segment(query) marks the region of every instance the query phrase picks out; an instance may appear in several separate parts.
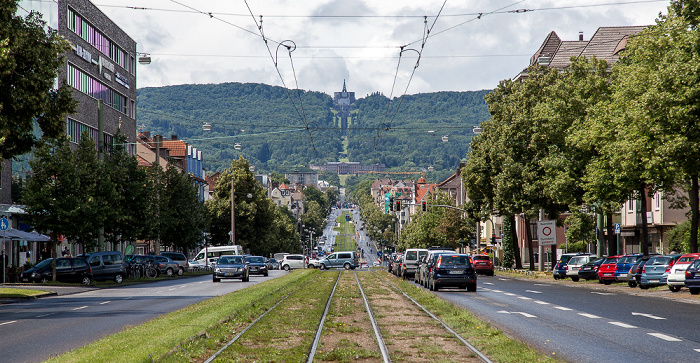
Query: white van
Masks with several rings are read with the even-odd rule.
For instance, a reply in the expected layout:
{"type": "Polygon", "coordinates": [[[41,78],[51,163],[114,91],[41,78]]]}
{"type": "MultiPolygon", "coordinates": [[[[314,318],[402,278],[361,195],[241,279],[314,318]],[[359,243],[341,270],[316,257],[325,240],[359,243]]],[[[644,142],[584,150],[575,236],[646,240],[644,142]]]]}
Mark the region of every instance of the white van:
{"type": "Polygon", "coordinates": [[[242,247],[239,245],[229,245],[225,246],[215,246],[204,248],[194,257],[194,261],[199,264],[204,265],[210,265],[214,264],[218,260],[220,256],[225,255],[242,255],[243,253],[242,247]],[[207,256],[207,258],[205,262],[205,252],[207,256]]]}

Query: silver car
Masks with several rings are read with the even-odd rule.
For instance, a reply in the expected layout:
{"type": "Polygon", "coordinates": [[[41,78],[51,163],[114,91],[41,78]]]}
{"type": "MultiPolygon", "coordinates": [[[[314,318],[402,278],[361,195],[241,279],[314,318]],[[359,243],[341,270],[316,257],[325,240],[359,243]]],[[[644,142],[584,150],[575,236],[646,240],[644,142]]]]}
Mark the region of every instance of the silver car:
{"type": "Polygon", "coordinates": [[[301,269],[305,268],[306,261],[304,255],[296,254],[288,254],[290,255],[285,255],[283,259],[280,263],[281,269],[288,271],[292,269],[301,269]]]}
{"type": "Polygon", "coordinates": [[[579,256],[574,256],[569,260],[567,265],[566,276],[571,278],[575,282],[579,281],[579,277],[578,272],[582,266],[598,258],[594,255],[581,255],[579,256]]]}

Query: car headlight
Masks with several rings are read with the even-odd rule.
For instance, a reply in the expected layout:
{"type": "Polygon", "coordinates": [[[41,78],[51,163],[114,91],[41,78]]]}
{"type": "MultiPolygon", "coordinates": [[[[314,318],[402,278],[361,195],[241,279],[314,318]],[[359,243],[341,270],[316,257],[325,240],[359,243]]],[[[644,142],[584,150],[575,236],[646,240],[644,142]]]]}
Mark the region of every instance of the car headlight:
{"type": "Polygon", "coordinates": [[[245,271],[245,268],[238,268],[237,270],[238,272],[242,272],[245,271]]]}
{"type": "Polygon", "coordinates": [[[216,269],[215,267],[215,272],[220,273],[221,271],[221,270],[218,266],[216,269]]]}

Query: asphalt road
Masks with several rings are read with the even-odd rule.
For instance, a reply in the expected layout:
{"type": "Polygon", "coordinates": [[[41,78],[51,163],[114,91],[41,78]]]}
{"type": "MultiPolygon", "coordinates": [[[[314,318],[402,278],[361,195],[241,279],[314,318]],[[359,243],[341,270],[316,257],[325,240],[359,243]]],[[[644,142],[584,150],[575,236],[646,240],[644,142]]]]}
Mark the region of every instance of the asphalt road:
{"type": "Polygon", "coordinates": [[[522,340],[544,353],[572,362],[667,362],[700,361],[700,338],[698,304],[679,302],[665,299],[592,289],[581,286],[572,287],[511,278],[479,276],[477,293],[469,293],[458,290],[448,290],[437,292],[439,296],[471,311],[505,332],[522,340]]]}
{"type": "Polygon", "coordinates": [[[137,325],[163,314],[178,310],[195,303],[217,296],[226,294],[284,274],[284,271],[275,270],[269,272],[269,277],[252,276],[249,282],[245,283],[235,280],[225,280],[220,283],[213,283],[210,275],[157,282],[106,289],[97,289],[75,294],[48,297],[11,304],[0,305],[0,362],[41,362],[53,355],[57,355],[85,345],[106,336],[123,330],[126,326],[137,325]]]}

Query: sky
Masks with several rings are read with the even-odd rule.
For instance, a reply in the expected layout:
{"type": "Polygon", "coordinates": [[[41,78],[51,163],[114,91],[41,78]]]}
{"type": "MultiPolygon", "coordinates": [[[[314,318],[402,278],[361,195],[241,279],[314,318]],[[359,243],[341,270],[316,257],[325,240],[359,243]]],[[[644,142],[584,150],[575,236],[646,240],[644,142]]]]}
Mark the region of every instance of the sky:
{"type": "Polygon", "coordinates": [[[529,64],[529,59],[552,30],[563,40],[577,40],[581,31],[587,41],[600,26],[652,25],[660,13],[666,14],[669,1],[599,0],[531,1],[511,0],[318,0],[92,0],[98,7],[137,42],[138,51],[151,55],[152,64],[137,66],[137,88],[185,84],[213,84],[229,82],[258,83],[323,92],[330,95],[342,89],[343,80],[358,99],[376,91],[395,98],[403,94],[492,89],[502,80],[514,77],[529,64]]]}

